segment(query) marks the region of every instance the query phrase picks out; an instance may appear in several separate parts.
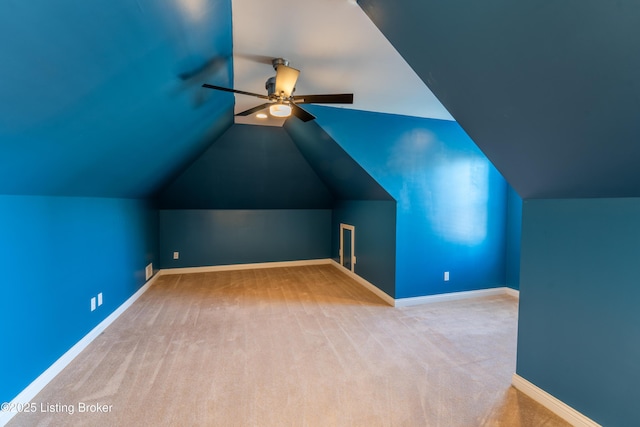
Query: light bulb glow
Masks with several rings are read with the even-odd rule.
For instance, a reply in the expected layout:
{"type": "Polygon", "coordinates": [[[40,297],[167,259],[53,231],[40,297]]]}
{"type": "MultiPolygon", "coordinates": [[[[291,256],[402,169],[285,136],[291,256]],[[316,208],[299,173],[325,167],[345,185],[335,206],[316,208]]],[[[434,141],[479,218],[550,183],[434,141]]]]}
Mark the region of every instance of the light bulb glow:
{"type": "Polygon", "coordinates": [[[286,104],[274,104],[269,107],[270,114],[275,117],[289,117],[291,114],[292,109],[290,105],[286,104]]]}
{"type": "Polygon", "coordinates": [[[256,113],[256,118],[261,119],[266,119],[268,116],[264,113],[258,113],[257,115],[256,113]]]}

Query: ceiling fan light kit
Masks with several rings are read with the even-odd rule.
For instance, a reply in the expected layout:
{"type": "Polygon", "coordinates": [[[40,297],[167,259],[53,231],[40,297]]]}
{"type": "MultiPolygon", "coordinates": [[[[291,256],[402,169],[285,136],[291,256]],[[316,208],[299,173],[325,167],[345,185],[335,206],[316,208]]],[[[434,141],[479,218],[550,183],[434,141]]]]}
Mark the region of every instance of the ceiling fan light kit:
{"type": "Polygon", "coordinates": [[[267,100],[268,102],[236,114],[238,116],[247,116],[259,112],[268,107],[271,115],[280,118],[284,118],[294,115],[304,122],[315,119],[313,115],[301,108],[298,104],[353,104],[353,94],[338,94],[304,95],[294,96],[295,87],[300,71],[289,66],[289,61],[282,58],[274,58],[272,63],[277,75],[268,79],[264,85],[268,95],[264,95],[203,83],[203,87],[216,90],[252,96],[267,100]]]}
{"type": "Polygon", "coordinates": [[[269,106],[269,111],[272,116],[281,118],[282,117],[288,117],[291,115],[292,109],[290,105],[286,104],[282,104],[278,103],[279,104],[273,104],[269,106]]]}

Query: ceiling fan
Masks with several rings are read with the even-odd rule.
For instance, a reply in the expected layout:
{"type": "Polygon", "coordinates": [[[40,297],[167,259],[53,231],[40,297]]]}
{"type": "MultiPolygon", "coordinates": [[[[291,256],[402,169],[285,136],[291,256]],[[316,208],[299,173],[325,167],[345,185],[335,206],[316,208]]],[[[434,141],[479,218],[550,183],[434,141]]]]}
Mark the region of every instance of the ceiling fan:
{"type": "Polygon", "coordinates": [[[276,58],[271,61],[276,74],[265,82],[266,95],[206,84],[201,85],[206,88],[252,96],[266,100],[267,102],[236,114],[240,116],[247,116],[267,108],[272,116],[280,118],[286,118],[293,114],[305,123],[316,118],[314,116],[299,106],[299,104],[353,104],[353,94],[331,94],[309,95],[294,95],[295,87],[300,71],[289,66],[289,62],[282,58],[276,58]]]}

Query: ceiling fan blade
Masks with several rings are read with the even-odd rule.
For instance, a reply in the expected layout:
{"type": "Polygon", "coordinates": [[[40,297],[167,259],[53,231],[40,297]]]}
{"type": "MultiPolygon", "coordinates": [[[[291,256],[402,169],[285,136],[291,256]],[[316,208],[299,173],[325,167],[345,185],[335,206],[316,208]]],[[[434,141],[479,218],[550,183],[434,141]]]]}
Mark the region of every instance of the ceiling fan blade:
{"type": "Polygon", "coordinates": [[[283,92],[285,97],[290,97],[295,89],[295,85],[297,81],[300,71],[291,67],[281,64],[276,67],[276,72],[275,93],[279,95],[283,92]]]}
{"type": "Polygon", "coordinates": [[[206,83],[202,85],[202,87],[228,92],[235,93],[252,96],[257,97],[263,99],[269,99],[268,96],[249,92],[233,89],[207,84],[206,83]]]}
{"type": "Polygon", "coordinates": [[[234,52],[234,56],[241,58],[246,59],[253,62],[269,65],[272,65],[273,60],[274,56],[270,56],[255,54],[251,54],[234,52]]]}
{"type": "Polygon", "coordinates": [[[300,107],[295,104],[291,103],[292,110],[292,114],[297,117],[304,122],[307,122],[316,118],[316,117],[300,107]]]}
{"type": "Polygon", "coordinates": [[[262,110],[268,107],[272,103],[266,103],[259,105],[250,109],[243,111],[234,115],[238,116],[248,116],[252,114],[262,110]]]}
{"type": "Polygon", "coordinates": [[[301,104],[315,103],[320,104],[324,103],[333,104],[353,104],[353,94],[324,94],[320,95],[302,95],[294,96],[293,98],[296,103],[301,104]]]}

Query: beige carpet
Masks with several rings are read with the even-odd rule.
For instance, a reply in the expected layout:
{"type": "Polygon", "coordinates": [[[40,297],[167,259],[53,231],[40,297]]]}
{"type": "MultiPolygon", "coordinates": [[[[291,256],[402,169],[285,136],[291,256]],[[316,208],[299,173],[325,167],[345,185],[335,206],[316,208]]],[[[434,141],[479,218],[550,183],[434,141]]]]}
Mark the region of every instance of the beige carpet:
{"type": "Polygon", "coordinates": [[[564,422],[508,385],[514,372],[517,323],[517,299],[504,296],[400,308],[392,308],[330,265],[167,276],[161,278],[36,397],[37,413],[16,415],[9,426],[465,426],[566,426],[564,422]]]}

